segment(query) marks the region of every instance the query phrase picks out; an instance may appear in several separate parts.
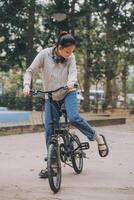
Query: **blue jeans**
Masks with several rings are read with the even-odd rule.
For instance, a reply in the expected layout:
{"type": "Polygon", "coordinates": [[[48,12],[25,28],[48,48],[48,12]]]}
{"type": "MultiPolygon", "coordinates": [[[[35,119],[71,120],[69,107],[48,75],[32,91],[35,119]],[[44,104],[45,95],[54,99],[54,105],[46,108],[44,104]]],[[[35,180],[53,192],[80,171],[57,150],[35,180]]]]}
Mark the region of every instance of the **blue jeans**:
{"type": "MultiPolygon", "coordinates": [[[[60,110],[62,104],[64,103],[66,108],[67,116],[71,124],[82,132],[90,141],[94,141],[96,138],[96,134],[94,129],[88,124],[86,120],[79,115],[76,92],[74,91],[69,93],[65,96],[65,99],[60,101],[56,101],[52,102],[53,117],[54,117],[56,127],[58,128],[59,122],[58,124],[61,115],[60,110]]],[[[52,124],[52,120],[50,106],[50,101],[48,98],[45,102],[45,125],[46,139],[46,143],[48,146],[51,137],[54,133],[54,130],[52,124]]]]}

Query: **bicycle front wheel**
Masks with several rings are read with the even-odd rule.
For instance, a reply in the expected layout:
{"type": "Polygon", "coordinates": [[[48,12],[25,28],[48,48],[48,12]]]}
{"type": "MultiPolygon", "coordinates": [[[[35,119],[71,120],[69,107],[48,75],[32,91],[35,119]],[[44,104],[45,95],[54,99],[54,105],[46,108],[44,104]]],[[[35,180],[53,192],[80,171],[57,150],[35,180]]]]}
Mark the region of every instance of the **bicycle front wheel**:
{"type": "Polygon", "coordinates": [[[76,173],[79,174],[82,172],[83,168],[83,157],[82,150],[80,148],[80,141],[77,135],[73,134],[73,136],[71,140],[72,150],[71,156],[73,168],[76,173]]]}
{"type": "Polygon", "coordinates": [[[57,145],[53,144],[50,144],[49,148],[48,149],[47,167],[48,169],[48,178],[50,187],[53,192],[56,193],[60,190],[61,182],[61,170],[60,155],[59,156],[57,145]]]}

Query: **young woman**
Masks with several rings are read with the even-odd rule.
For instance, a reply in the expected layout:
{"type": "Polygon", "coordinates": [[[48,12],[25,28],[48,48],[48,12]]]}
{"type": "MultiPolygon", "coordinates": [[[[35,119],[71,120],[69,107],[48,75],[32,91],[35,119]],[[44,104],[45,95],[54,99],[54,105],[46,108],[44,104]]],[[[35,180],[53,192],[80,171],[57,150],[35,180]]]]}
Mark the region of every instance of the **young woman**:
{"type": "MultiPolygon", "coordinates": [[[[77,74],[76,61],[73,52],[75,49],[75,40],[73,36],[66,32],[63,32],[59,35],[56,46],[50,48],[46,48],[43,50],[41,50],[27,70],[24,76],[24,87],[23,92],[24,96],[28,96],[30,93],[30,86],[33,75],[38,72],[41,76],[42,81],[44,90],[54,90],[62,86],[67,86],[69,91],[63,91],[55,93],[53,97],[54,102],[53,107],[54,116],[56,116],[56,119],[59,119],[61,106],[64,102],[67,113],[68,118],[71,124],[77,128],[91,141],[97,141],[99,153],[102,158],[108,155],[108,146],[105,137],[101,135],[96,134],[95,130],[88,124],[86,120],[82,118],[79,114],[77,103],[77,98],[75,89],[74,85],[77,81],[77,74]]],[[[45,129],[46,143],[48,147],[50,138],[53,133],[52,125],[51,124],[50,105],[48,96],[46,96],[45,105],[45,129]]],[[[41,170],[40,174],[39,174],[41,178],[47,178],[47,169],[45,170],[41,170]]]]}

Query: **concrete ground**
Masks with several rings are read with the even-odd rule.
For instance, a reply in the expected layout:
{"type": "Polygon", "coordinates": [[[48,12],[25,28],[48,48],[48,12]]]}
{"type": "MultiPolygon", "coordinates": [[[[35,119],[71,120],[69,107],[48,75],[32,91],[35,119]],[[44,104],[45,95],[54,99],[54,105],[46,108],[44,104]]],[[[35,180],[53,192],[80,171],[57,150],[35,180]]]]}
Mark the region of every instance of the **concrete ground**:
{"type": "MultiPolygon", "coordinates": [[[[95,142],[90,143],[91,149],[86,151],[89,158],[84,160],[84,169],[81,175],[76,175],[71,167],[62,167],[63,174],[62,175],[62,183],[60,192],[56,194],[53,194],[49,187],[48,180],[38,179],[38,172],[45,167],[45,163],[43,162],[44,152],[44,138],[43,133],[26,134],[22,135],[1,136],[0,139],[0,200],[64,200],[128,200],[134,200],[134,118],[130,118],[125,125],[119,125],[96,128],[97,132],[105,135],[109,144],[110,152],[109,156],[106,158],[100,158],[98,154],[97,146],[95,142]]],[[[86,141],[85,137],[77,131],[82,141],[86,141]]]]}

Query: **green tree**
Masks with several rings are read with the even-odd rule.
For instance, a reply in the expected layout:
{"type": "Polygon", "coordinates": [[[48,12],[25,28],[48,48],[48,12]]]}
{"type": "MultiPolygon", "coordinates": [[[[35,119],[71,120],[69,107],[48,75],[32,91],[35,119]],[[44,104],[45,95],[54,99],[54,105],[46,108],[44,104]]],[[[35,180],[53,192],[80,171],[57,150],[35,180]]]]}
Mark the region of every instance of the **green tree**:
{"type": "Polygon", "coordinates": [[[91,1],[85,1],[83,2],[85,3],[80,6],[79,19],[78,27],[79,29],[77,30],[78,34],[79,51],[78,53],[83,55],[83,70],[84,68],[83,76],[83,80],[84,98],[83,107],[85,111],[89,111],[90,109],[90,102],[89,95],[90,87],[92,83],[92,79],[94,79],[98,80],[98,77],[102,77],[102,73],[104,73],[104,52],[106,44],[106,43],[102,34],[101,36],[102,30],[99,18],[97,18],[96,13],[96,9],[94,6],[94,1],[89,0],[91,1]]]}
{"type": "Polygon", "coordinates": [[[112,85],[112,81],[116,76],[116,71],[118,62],[117,61],[117,52],[115,49],[122,45],[127,38],[126,38],[128,30],[129,31],[131,31],[132,27],[132,20],[133,16],[128,14],[130,12],[129,9],[132,4],[132,1],[120,0],[122,1],[116,0],[117,1],[112,0],[107,1],[103,0],[98,0],[96,5],[98,6],[98,15],[100,18],[103,24],[104,29],[103,29],[106,35],[106,41],[107,47],[105,53],[105,66],[106,86],[106,101],[109,105],[112,101],[113,94],[112,85]]]}
{"type": "Polygon", "coordinates": [[[17,64],[21,67],[22,67],[23,57],[25,55],[26,49],[26,33],[25,29],[27,22],[27,16],[25,15],[26,11],[26,5],[27,7],[26,1],[20,0],[19,2],[16,0],[11,0],[7,1],[1,0],[0,3],[1,10],[0,15],[0,63],[0,68],[3,70],[7,71],[10,67],[15,65],[17,64]]]}
{"type": "Polygon", "coordinates": [[[26,64],[28,67],[31,63],[33,59],[33,48],[34,32],[35,16],[35,0],[29,0],[28,5],[28,15],[27,30],[27,47],[26,60],[26,64]]]}

